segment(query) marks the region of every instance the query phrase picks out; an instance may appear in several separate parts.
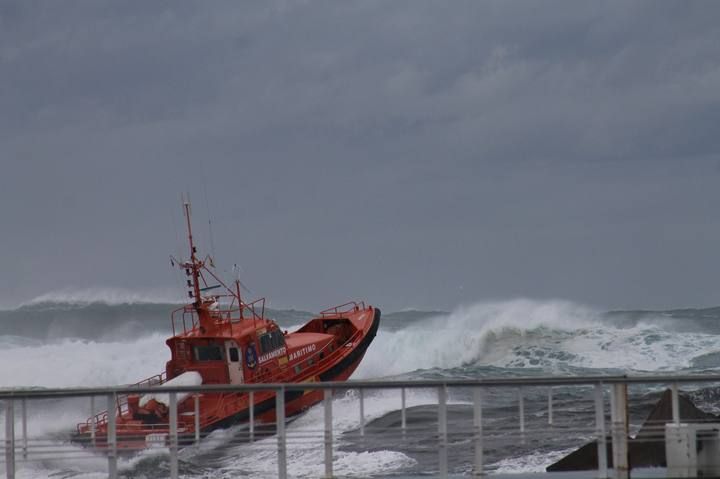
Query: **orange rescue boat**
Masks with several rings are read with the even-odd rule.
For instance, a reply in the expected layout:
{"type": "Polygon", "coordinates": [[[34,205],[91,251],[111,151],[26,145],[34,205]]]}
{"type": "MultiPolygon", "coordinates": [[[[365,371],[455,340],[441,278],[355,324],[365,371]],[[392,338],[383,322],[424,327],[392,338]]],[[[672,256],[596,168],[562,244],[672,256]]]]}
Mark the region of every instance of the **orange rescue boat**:
{"type": "MultiPolygon", "coordinates": [[[[172,312],[171,317],[173,335],[165,342],[172,353],[164,372],[140,382],[136,386],[185,386],[264,383],[293,383],[347,380],[357,367],[376,334],[380,319],[380,310],[360,302],[351,302],[325,310],[294,332],[282,331],[274,321],[265,317],[265,298],[248,303],[241,299],[239,279],[231,289],[215,274],[212,258],[199,259],[192,235],[189,202],[184,202],[184,212],[187,222],[190,256],[188,261],[171,260],[187,274],[188,295],[194,301],[172,312]]],[[[153,394],[132,394],[117,397],[116,410],[102,412],[79,424],[72,440],[100,448],[107,447],[108,414],[115,414],[117,449],[129,451],[165,444],[169,435],[168,398],[161,390],[153,394]]],[[[197,424],[202,433],[249,421],[252,401],[253,420],[260,424],[274,422],[276,399],[273,391],[258,391],[253,394],[243,393],[177,394],[178,429],[184,437],[195,437],[197,424]]],[[[302,412],[323,399],[323,390],[285,392],[285,416],[289,418],[302,412]]]]}

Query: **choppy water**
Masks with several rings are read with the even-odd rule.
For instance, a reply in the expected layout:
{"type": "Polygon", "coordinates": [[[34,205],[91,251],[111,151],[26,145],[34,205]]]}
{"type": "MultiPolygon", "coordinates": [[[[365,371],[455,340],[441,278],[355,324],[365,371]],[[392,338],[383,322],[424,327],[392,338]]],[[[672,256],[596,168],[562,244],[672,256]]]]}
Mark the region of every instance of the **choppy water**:
{"type": "MultiPolygon", "coordinates": [[[[720,366],[720,308],[658,312],[639,311],[606,313],[568,302],[516,300],[462,306],[449,313],[413,311],[383,314],[380,330],[353,378],[474,378],[568,374],[572,375],[662,372],[717,372],[720,366]]],[[[0,314],[0,388],[38,387],[99,386],[131,383],[160,372],[169,357],[164,341],[170,333],[169,312],[175,305],[134,297],[61,297],[47,296],[0,314]]],[[[437,458],[436,448],[421,441],[398,441],[389,434],[373,434],[373,428],[392,426],[399,422],[398,392],[378,391],[366,394],[367,435],[362,441],[356,433],[359,426],[356,398],[353,393],[338,394],[333,403],[337,448],[334,465],[338,474],[386,476],[431,471],[437,458]]],[[[253,446],[233,442],[237,429],[215,432],[203,451],[186,451],[181,467],[186,477],[232,477],[274,475],[274,438],[253,446]]],[[[558,435],[543,438],[541,443],[518,444],[510,442],[497,450],[488,447],[488,461],[495,470],[509,472],[538,471],[578,443],[576,439],[558,435]]],[[[59,442],[66,442],[73,425],[87,416],[80,406],[71,402],[45,402],[30,410],[30,434],[49,434],[59,442]]],[[[47,461],[21,468],[21,477],[103,477],[104,459],[78,451],[83,460],[68,462],[47,461]]],[[[322,451],[316,444],[289,444],[289,460],[293,474],[313,478],[321,474],[322,451]]],[[[432,426],[436,420],[436,395],[431,391],[408,392],[408,421],[416,426],[432,426]]],[[[167,457],[159,451],[122,460],[120,469],[130,477],[154,477],[152,471],[167,469],[167,457]]],[[[486,402],[486,417],[490,427],[517,415],[510,405],[514,391],[494,391],[486,402]]],[[[466,426],[472,415],[469,396],[461,391],[450,394],[450,431],[466,426]]],[[[525,393],[529,429],[542,427],[547,399],[544,391],[529,390],[525,393]]],[[[556,399],[558,407],[578,405],[572,420],[585,425],[592,423],[592,409],[570,392],[560,392],[556,399]]],[[[313,408],[288,426],[289,433],[316,430],[322,422],[322,409],[313,408]]],[[[268,314],[290,330],[311,317],[311,313],[298,311],[272,311],[268,314]]],[[[657,397],[657,390],[639,391],[632,413],[641,419],[657,397]]],[[[468,471],[471,451],[469,445],[450,450],[456,473],[468,471]]],[[[716,397],[707,393],[699,400],[703,406],[714,409],[716,397]]]]}

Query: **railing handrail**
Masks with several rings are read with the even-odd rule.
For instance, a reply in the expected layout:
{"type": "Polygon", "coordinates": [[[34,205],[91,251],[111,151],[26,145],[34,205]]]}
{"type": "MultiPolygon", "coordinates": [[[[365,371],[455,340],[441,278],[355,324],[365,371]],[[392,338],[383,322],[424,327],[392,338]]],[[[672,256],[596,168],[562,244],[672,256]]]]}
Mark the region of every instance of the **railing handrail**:
{"type": "Polygon", "coordinates": [[[349,302],[336,306],[326,309],[320,312],[320,316],[330,316],[349,312],[361,309],[366,309],[364,301],[359,302],[353,301],[349,301],[349,302]],[[348,306],[350,307],[344,309],[340,309],[348,306]]]}
{"type": "MultiPolygon", "coordinates": [[[[215,312],[219,321],[226,321],[230,324],[236,324],[242,321],[264,320],[265,306],[266,299],[264,297],[255,300],[249,303],[242,302],[240,306],[232,304],[219,304],[215,312]],[[245,311],[249,312],[249,316],[244,318],[243,314],[245,311]],[[259,305],[260,313],[254,308],[259,305]],[[235,317],[231,316],[235,313],[239,314],[235,317]]],[[[170,319],[173,337],[182,334],[186,334],[198,327],[198,314],[193,305],[184,305],[171,311],[170,315],[170,319]],[[185,318],[190,315],[190,326],[189,328],[185,318]],[[178,323],[182,321],[182,331],[178,323]]],[[[232,297],[231,295],[216,295],[217,298],[232,297]]]]}
{"type": "MultiPolygon", "coordinates": [[[[166,372],[163,371],[129,386],[135,388],[147,386],[152,386],[156,387],[166,383],[166,372]]],[[[94,421],[96,425],[102,425],[107,423],[108,410],[103,410],[93,415],[84,422],[78,424],[78,428],[84,426],[90,427],[91,423],[94,421]]],[[[121,412],[125,412],[124,406],[127,406],[127,400],[129,393],[118,393],[116,400],[116,408],[121,412]]]]}
{"type": "MultiPolygon", "coordinates": [[[[528,393],[525,387],[537,387],[532,393],[548,394],[547,420],[550,426],[557,424],[564,434],[578,429],[567,429],[564,424],[554,423],[552,400],[555,387],[592,387],[595,417],[594,432],[590,420],[584,430],[596,438],[599,477],[608,477],[607,458],[611,457],[618,477],[627,477],[630,466],[628,460],[629,443],[628,384],[654,384],[671,386],[672,424],[669,417],[665,423],[679,427],[685,418],[681,416],[679,384],[720,384],[720,374],[694,375],[672,374],[649,374],[632,376],[560,376],[450,380],[426,380],[412,381],[392,380],[313,383],[221,385],[162,387],[145,387],[75,388],[36,390],[0,390],[0,398],[5,400],[6,429],[8,438],[5,442],[6,476],[13,479],[16,447],[14,440],[14,403],[20,399],[42,399],[72,396],[76,397],[105,395],[111,410],[115,403],[115,396],[132,392],[169,392],[169,423],[124,426],[119,437],[114,415],[108,428],[91,435],[92,447],[97,451],[107,450],[109,478],[116,479],[118,440],[130,441],[128,451],[143,448],[155,430],[162,432],[160,445],[168,447],[170,459],[170,477],[179,478],[178,449],[189,442],[200,443],[203,419],[196,399],[194,417],[180,416],[177,394],[183,392],[223,393],[222,398],[235,401],[252,400],[242,393],[246,391],[262,392],[255,399],[275,399],[275,434],[277,438],[278,477],[283,479],[287,477],[286,392],[294,390],[324,390],[323,406],[324,410],[323,439],[325,477],[333,477],[333,449],[332,390],[357,390],[360,416],[360,436],[364,435],[367,416],[364,411],[364,389],[401,389],[401,432],[403,438],[416,430],[407,427],[405,390],[414,388],[435,389],[437,394],[437,430],[432,424],[427,437],[438,444],[438,477],[449,478],[448,448],[460,442],[473,444],[472,472],[477,475],[485,473],[484,456],[484,440],[498,435],[483,435],[482,388],[492,387],[516,389],[518,410],[519,434],[509,433],[507,427],[499,431],[503,438],[520,437],[524,440],[526,432],[524,398],[528,393]],[[473,418],[458,429],[448,430],[448,387],[473,388],[472,401],[473,418]],[[605,403],[606,386],[610,386],[610,429],[606,428],[608,421],[605,403]],[[191,419],[197,426],[190,426],[191,419]],[[194,431],[194,441],[190,437],[194,431]]],[[[660,426],[655,426],[655,437],[678,450],[695,445],[695,436],[682,443],[669,439],[660,426]]],[[[23,444],[27,444],[25,404],[23,400],[22,404],[23,444]]],[[[251,411],[249,437],[253,442],[255,416],[251,411]]],[[[672,467],[685,469],[690,466],[680,460],[672,467]]],[[[698,478],[702,473],[699,462],[697,466],[698,478]]],[[[212,412],[205,410],[203,416],[209,417],[212,412]]]]}
{"type": "Polygon", "coordinates": [[[92,396],[115,394],[119,395],[126,394],[161,392],[166,393],[215,393],[226,392],[319,390],[334,389],[382,389],[415,388],[420,389],[444,387],[508,387],[559,386],[587,386],[599,384],[636,384],[705,383],[720,382],[720,374],[703,375],[644,375],[630,376],[626,375],[610,376],[557,376],[509,378],[435,380],[355,380],[339,382],[269,383],[255,383],[235,385],[165,386],[161,388],[154,386],[143,387],[133,386],[122,386],[87,388],[19,389],[0,389],[0,399],[41,399],[67,397],[92,396]]]}

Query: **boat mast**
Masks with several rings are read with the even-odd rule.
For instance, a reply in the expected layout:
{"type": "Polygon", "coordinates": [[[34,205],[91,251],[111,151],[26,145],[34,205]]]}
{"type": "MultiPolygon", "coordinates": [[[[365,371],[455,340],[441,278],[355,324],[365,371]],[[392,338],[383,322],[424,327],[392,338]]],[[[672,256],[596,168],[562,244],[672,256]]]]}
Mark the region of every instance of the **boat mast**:
{"type": "Polygon", "coordinates": [[[240,320],[243,320],[243,313],[244,305],[241,298],[240,284],[240,280],[236,278],[235,282],[237,299],[238,299],[239,314],[240,320]]]}
{"type": "Polygon", "coordinates": [[[191,270],[193,285],[193,291],[195,302],[195,304],[199,306],[201,304],[199,276],[200,276],[200,269],[201,265],[196,256],[197,250],[194,244],[191,226],[190,211],[190,205],[189,200],[185,200],[183,203],[187,226],[188,236],[190,248],[190,262],[185,266],[189,266],[191,270]]]}

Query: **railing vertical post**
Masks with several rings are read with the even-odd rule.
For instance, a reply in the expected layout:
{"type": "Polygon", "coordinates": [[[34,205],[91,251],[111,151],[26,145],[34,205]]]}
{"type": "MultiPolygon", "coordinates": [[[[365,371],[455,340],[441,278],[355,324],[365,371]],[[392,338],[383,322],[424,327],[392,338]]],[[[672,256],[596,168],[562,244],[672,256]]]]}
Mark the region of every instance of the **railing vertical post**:
{"type": "Polygon", "coordinates": [[[170,475],[171,479],[178,479],[179,470],[178,463],[178,428],[177,393],[171,392],[169,395],[169,409],[170,433],[169,442],[170,464],[170,475]]]}
{"type": "Polygon", "coordinates": [[[612,437],[613,463],[616,479],[626,479],[629,477],[628,458],[628,432],[627,385],[622,383],[617,383],[612,385],[613,397],[611,414],[612,422],[612,437]]]}
{"type": "Polygon", "coordinates": [[[91,444],[94,449],[96,446],[96,417],[95,396],[90,396],[90,414],[91,412],[90,420],[90,424],[91,444]]]}
{"type": "Polygon", "coordinates": [[[21,402],[22,424],[22,452],[23,460],[27,462],[28,454],[28,448],[27,425],[27,408],[26,399],[23,398],[21,402]]]}
{"type": "Polygon", "coordinates": [[[406,425],[406,392],[405,388],[401,388],[401,426],[403,437],[405,436],[407,423],[406,425]]]}
{"type": "Polygon", "coordinates": [[[672,406],[672,418],[675,425],[680,423],[679,398],[679,392],[677,383],[673,383],[671,386],[672,406]]]}
{"type": "Polygon", "coordinates": [[[15,479],[15,452],[14,429],[14,403],[12,399],[5,400],[5,419],[6,423],[5,434],[5,459],[6,479],[15,479]]]}
{"type": "Polygon", "coordinates": [[[473,391],[473,405],[474,445],[474,463],[473,474],[476,476],[483,476],[483,439],[482,416],[482,392],[481,388],[477,387],[473,391]]]}
{"type": "Polygon", "coordinates": [[[333,441],[332,432],[332,391],[329,389],[325,389],[324,392],[324,454],[325,478],[329,479],[333,477],[333,453],[332,446],[333,441]]]}
{"type": "Polygon", "coordinates": [[[553,425],[553,389],[551,385],[548,389],[548,423],[549,425],[553,425]]]}
{"type": "Polygon", "coordinates": [[[287,473],[286,441],[285,420],[285,387],[282,385],[276,393],[276,426],[277,434],[278,456],[278,475],[279,479],[287,479],[287,473]]]}
{"type": "Polygon", "coordinates": [[[250,391],[249,394],[249,439],[251,443],[254,442],[254,430],[255,426],[254,422],[254,391],[250,391]]]}
{"type": "Polygon", "coordinates": [[[359,396],[359,401],[360,423],[360,434],[363,438],[365,434],[365,425],[364,402],[364,392],[363,388],[358,390],[359,396]]]}
{"type": "Polygon", "coordinates": [[[607,477],[607,450],[605,424],[605,416],[603,396],[603,387],[602,383],[597,383],[595,386],[595,404],[596,426],[597,444],[598,466],[598,477],[603,479],[607,477]]]}
{"type": "Polygon", "coordinates": [[[447,426],[447,393],[446,386],[445,385],[438,387],[438,426],[439,448],[439,478],[446,479],[448,475],[448,453],[447,449],[448,445],[447,426]]]}
{"type": "Polygon", "coordinates": [[[107,432],[107,444],[108,466],[108,475],[109,479],[117,479],[117,449],[116,426],[116,416],[115,412],[116,394],[112,393],[107,395],[107,415],[108,419],[107,432]]]}
{"type": "Polygon", "coordinates": [[[195,439],[195,443],[199,446],[201,434],[200,433],[200,395],[195,393],[194,397],[194,419],[195,439]]]}
{"type": "Polygon", "coordinates": [[[525,426],[525,416],[524,397],[522,388],[521,386],[518,390],[519,417],[521,438],[524,442],[525,426]]]}

